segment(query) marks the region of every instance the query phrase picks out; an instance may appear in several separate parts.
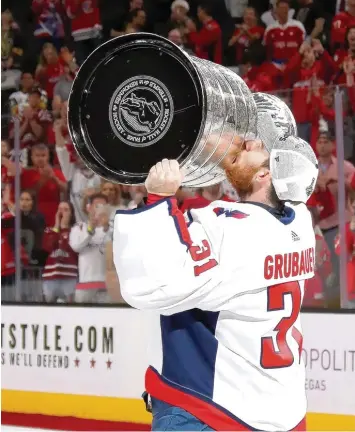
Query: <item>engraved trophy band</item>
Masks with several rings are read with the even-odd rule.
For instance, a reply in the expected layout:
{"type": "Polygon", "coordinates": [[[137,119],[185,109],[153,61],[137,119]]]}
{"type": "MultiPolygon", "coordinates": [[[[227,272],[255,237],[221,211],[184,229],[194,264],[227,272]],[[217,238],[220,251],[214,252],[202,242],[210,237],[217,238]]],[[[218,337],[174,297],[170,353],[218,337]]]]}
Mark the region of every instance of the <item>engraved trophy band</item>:
{"type": "Polygon", "coordinates": [[[231,144],[238,138],[251,139],[256,138],[257,114],[256,104],[251,93],[242,79],[229,69],[190,55],[165,38],[150,33],[136,33],[126,35],[110,40],[96,49],[82,65],[73,83],[69,99],[68,122],[70,134],[75,148],[85,164],[101,177],[117,183],[135,185],[143,184],[151,167],[164,158],[177,159],[185,172],[184,187],[204,187],[224,181],[225,175],[220,165],[231,144]]]}

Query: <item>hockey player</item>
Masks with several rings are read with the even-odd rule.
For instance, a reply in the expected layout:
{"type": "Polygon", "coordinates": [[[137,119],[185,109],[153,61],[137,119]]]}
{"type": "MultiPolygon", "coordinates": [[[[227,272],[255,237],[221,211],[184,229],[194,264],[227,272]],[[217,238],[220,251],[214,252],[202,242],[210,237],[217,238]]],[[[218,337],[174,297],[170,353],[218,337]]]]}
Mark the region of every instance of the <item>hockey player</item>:
{"type": "Polygon", "coordinates": [[[241,198],[241,203],[217,201],[203,209],[191,210],[185,218],[178,208],[174,196],[183,179],[178,162],[166,159],[152,167],[146,181],[148,195],[147,206],[141,209],[116,213],[114,231],[114,259],[124,299],[136,309],[157,311],[160,315],[159,356],[147,370],[145,383],[153,413],[153,430],[253,430],[274,431],[305,430],[306,399],[305,390],[305,368],[301,357],[302,337],[300,313],[305,281],[314,276],[314,255],[315,239],[311,218],[305,203],[315,187],[318,172],[315,154],[307,143],[286,133],[282,133],[265,144],[260,140],[241,142],[233,147],[223,164],[227,177],[241,198]]]}

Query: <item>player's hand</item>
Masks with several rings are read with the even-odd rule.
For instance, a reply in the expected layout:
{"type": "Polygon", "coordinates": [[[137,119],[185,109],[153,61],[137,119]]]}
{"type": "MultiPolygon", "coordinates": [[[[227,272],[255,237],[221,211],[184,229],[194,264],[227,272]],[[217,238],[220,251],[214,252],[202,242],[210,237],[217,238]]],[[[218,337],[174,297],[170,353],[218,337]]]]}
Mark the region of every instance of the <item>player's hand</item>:
{"type": "Polygon", "coordinates": [[[147,192],[153,194],[163,196],[173,196],[177,191],[181,185],[183,178],[183,174],[179,167],[179,163],[175,160],[162,159],[162,162],[158,162],[155,166],[152,167],[146,180],[145,185],[147,192]]]}

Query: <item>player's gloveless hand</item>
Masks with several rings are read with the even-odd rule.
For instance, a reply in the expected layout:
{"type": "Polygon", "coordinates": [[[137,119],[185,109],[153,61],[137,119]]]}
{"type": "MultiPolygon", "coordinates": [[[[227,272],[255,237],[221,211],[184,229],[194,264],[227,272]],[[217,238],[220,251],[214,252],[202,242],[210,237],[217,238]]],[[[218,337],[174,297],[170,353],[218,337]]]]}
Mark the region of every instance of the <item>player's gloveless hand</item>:
{"type": "Polygon", "coordinates": [[[173,196],[177,191],[181,185],[183,178],[183,174],[179,167],[179,163],[175,160],[164,159],[160,162],[159,162],[151,168],[148,176],[145,182],[145,186],[148,193],[163,196],[173,196]]]}

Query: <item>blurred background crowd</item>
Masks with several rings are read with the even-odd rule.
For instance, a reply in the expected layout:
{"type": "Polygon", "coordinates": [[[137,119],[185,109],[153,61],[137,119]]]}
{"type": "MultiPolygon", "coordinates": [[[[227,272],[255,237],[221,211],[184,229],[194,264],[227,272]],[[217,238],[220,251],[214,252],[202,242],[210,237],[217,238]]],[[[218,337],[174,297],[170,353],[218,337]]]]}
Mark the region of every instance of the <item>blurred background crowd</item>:
{"type": "MultiPolygon", "coordinates": [[[[105,303],[122,301],[112,259],[112,225],[116,209],[131,209],[140,206],[145,195],[144,187],[123,186],[104,181],[86,167],[74,151],[67,127],[67,103],[73,79],[82,62],[99,45],[110,38],[128,33],[146,31],[163,35],[191,54],[227,66],[242,76],[252,91],[272,92],[282,98],[292,109],[298,126],[299,135],[312,145],[318,156],[320,172],[315,191],[308,202],[313,218],[316,237],[316,277],[307,283],[304,305],[315,307],[338,307],[340,303],[339,262],[340,244],[346,242],[347,287],[341,303],[346,307],[355,307],[355,0],[31,0],[3,0],[1,20],[2,110],[1,173],[2,179],[2,269],[2,299],[6,301],[105,303]],[[345,206],[338,211],[339,174],[345,177],[345,206]],[[339,217],[346,219],[346,238],[339,236],[339,217]],[[14,147],[15,138],[19,139],[20,155],[15,162],[14,147]],[[341,106],[335,110],[335,92],[340,93],[341,106]],[[20,242],[16,251],[16,228],[20,226],[20,242]],[[16,288],[16,273],[20,272],[21,286],[16,288]],[[16,254],[20,257],[21,269],[16,268],[16,254]],[[21,182],[16,196],[16,178],[21,182]],[[341,162],[336,158],[341,145],[341,162]],[[335,118],[340,107],[340,122],[335,118]],[[16,225],[15,214],[21,219],[16,225]]],[[[203,207],[215,199],[234,200],[239,198],[226,182],[219,185],[195,190],[181,189],[177,197],[182,210],[203,207]]]]}

